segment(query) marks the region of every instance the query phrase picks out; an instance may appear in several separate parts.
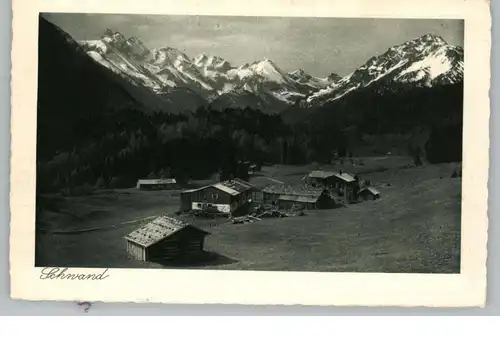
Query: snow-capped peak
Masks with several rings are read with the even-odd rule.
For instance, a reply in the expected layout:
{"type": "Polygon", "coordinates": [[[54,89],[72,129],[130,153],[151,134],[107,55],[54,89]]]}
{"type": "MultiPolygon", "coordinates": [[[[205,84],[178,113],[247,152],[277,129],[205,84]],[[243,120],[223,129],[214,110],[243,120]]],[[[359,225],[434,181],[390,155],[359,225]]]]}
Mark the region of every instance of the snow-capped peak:
{"type": "Polygon", "coordinates": [[[339,79],[339,76],[333,73],[329,76],[324,78],[318,78],[311,75],[306,72],[302,69],[298,69],[287,74],[295,81],[301,84],[303,84],[316,89],[321,89],[326,87],[331,84],[335,81],[339,79]]]}
{"type": "Polygon", "coordinates": [[[153,63],[158,66],[174,65],[177,66],[187,63],[192,64],[186,54],[177,49],[168,46],[157,49],[153,50],[152,54],[153,54],[154,61],[153,63]]]}
{"type": "Polygon", "coordinates": [[[198,57],[193,58],[193,62],[196,66],[201,67],[203,67],[205,65],[206,61],[208,58],[206,54],[204,53],[201,54],[197,56],[198,57]]]}
{"type": "Polygon", "coordinates": [[[435,84],[448,84],[462,81],[463,75],[463,48],[456,46],[451,46],[441,37],[431,34],[426,34],[417,38],[389,48],[385,53],[371,58],[363,65],[350,74],[325,89],[319,91],[308,97],[307,102],[313,102],[334,101],[354,90],[372,85],[381,81],[388,83],[408,84],[431,87],[435,84]]]}
{"type": "Polygon", "coordinates": [[[208,56],[204,53],[203,53],[193,59],[193,63],[199,68],[206,70],[218,71],[225,72],[232,68],[229,62],[218,56],[208,56]]]}
{"type": "Polygon", "coordinates": [[[124,76],[133,82],[141,84],[159,93],[169,92],[173,88],[186,88],[199,94],[210,101],[215,96],[230,92],[234,95],[241,92],[233,90],[239,88],[252,93],[255,97],[273,101],[277,100],[283,104],[291,104],[307,95],[318,88],[323,88],[332,82],[328,79],[320,79],[312,77],[302,70],[297,75],[301,74],[307,77],[308,81],[297,81],[289,74],[280,69],[271,59],[267,58],[250,63],[246,63],[237,68],[232,66],[228,61],[219,56],[203,53],[193,58],[188,57],[183,51],[167,46],[149,50],[136,35],[127,39],[123,34],[107,29],[99,40],[85,41],[80,43],[92,58],[106,67],[124,76]]]}
{"type": "Polygon", "coordinates": [[[259,75],[268,80],[277,83],[285,83],[289,82],[285,73],[274,64],[274,62],[266,58],[264,60],[252,63],[248,68],[255,74],[259,75]]]}

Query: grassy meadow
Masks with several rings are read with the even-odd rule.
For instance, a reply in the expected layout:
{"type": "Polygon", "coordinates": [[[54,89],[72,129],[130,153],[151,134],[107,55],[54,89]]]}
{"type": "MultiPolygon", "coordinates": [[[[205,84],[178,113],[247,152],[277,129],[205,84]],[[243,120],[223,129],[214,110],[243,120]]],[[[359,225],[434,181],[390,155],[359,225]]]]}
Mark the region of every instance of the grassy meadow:
{"type": "MultiPolygon", "coordinates": [[[[347,160],[343,164],[295,166],[286,165],[268,166],[249,180],[257,184],[282,182],[297,183],[312,169],[331,169],[358,174],[361,179],[368,179],[381,193],[380,200],[359,202],[340,209],[307,211],[303,217],[271,218],[249,224],[233,224],[224,219],[210,220],[181,216],[211,233],[205,240],[205,250],[214,253],[214,259],[208,263],[182,267],[201,269],[303,271],[458,273],[460,268],[460,218],[461,178],[450,178],[456,164],[412,166],[412,158],[386,156],[347,160]]],[[[123,236],[162,213],[172,214],[179,209],[179,191],[143,191],[131,188],[116,190],[100,190],[86,196],[73,197],[47,196],[54,206],[53,211],[45,211],[38,219],[36,266],[138,268],[173,268],[154,263],[137,261],[128,257],[123,236]]]]}

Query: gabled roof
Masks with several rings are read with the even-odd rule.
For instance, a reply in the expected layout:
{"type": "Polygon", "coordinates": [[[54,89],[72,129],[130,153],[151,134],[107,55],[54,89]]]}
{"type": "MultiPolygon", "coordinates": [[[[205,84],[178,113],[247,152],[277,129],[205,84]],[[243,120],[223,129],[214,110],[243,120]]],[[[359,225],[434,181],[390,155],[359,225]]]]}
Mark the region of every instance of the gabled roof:
{"type": "Polygon", "coordinates": [[[378,195],[381,193],[378,190],[372,187],[366,187],[362,189],[361,188],[360,192],[367,191],[368,191],[374,195],[378,195]]]}
{"type": "Polygon", "coordinates": [[[176,182],[175,178],[169,178],[167,179],[140,179],[138,180],[138,184],[175,184],[176,182]]]}
{"type": "Polygon", "coordinates": [[[349,174],[345,173],[339,174],[341,173],[335,173],[335,175],[334,176],[345,181],[345,182],[352,183],[350,182],[355,182],[355,178],[349,174]]]}
{"type": "Polygon", "coordinates": [[[189,227],[205,234],[209,234],[209,233],[200,229],[191,226],[189,223],[164,215],[159,217],[128,234],[125,238],[126,239],[143,247],[148,247],[180,231],[189,227]]]}
{"type": "Polygon", "coordinates": [[[313,170],[315,171],[311,171],[308,175],[308,177],[315,178],[319,178],[323,179],[326,178],[331,177],[337,174],[337,173],[332,171],[318,170],[313,170]]]}
{"type": "Polygon", "coordinates": [[[249,183],[243,180],[239,179],[232,179],[234,180],[229,180],[217,183],[212,186],[216,188],[232,195],[237,195],[241,193],[249,190],[253,188],[253,186],[249,183]]]}
{"type": "Polygon", "coordinates": [[[346,173],[340,173],[332,171],[322,170],[315,170],[310,172],[307,176],[311,178],[316,178],[325,179],[331,177],[336,177],[344,181],[349,182],[354,182],[355,178],[351,175],[346,173]]]}
{"type": "Polygon", "coordinates": [[[322,188],[310,187],[303,185],[297,185],[293,186],[287,185],[276,184],[265,187],[262,191],[266,193],[277,194],[281,195],[302,196],[320,196],[326,189],[322,188]]]}

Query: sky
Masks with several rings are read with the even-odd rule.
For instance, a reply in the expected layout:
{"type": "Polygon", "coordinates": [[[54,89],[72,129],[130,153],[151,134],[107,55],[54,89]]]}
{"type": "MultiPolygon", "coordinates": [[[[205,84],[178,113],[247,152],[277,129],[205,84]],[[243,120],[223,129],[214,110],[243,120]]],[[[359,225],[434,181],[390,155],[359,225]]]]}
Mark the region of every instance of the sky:
{"type": "Polygon", "coordinates": [[[392,46],[400,44],[428,33],[439,35],[450,44],[463,46],[463,21],[459,20],[338,18],[243,17],[211,16],[183,16],[111,14],[45,13],[45,17],[78,40],[99,39],[106,28],[121,32],[125,37],[136,36],[150,49],[167,46],[179,49],[192,58],[202,53],[220,56],[235,66],[267,58],[274,61],[281,69],[288,72],[297,69],[302,69],[312,75],[323,77],[333,73],[345,76],[363,64],[371,57],[383,53],[392,46]]]}

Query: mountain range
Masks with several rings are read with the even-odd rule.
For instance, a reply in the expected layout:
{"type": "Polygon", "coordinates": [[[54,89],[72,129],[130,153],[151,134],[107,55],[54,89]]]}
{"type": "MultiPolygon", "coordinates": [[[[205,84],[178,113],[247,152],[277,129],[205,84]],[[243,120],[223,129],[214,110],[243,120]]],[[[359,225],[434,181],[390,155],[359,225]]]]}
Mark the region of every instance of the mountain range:
{"type": "Polygon", "coordinates": [[[213,102],[215,107],[243,107],[248,106],[275,113],[318,90],[326,87],[341,78],[335,74],[322,78],[313,77],[302,70],[286,73],[271,60],[265,59],[236,67],[220,57],[204,54],[191,58],[179,50],[168,46],[156,49],[149,49],[136,37],[125,38],[121,33],[107,29],[99,40],[88,40],[79,42],[88,55],[100,64],[120,75],[137,85],[143,86],[160,95],[167,95],[176,90],[179,100],[183,100],[182,94],[187,92],[198,95],[198,104],[209,104],[213,102]]]}
{"type": "Polygon", "coordinates": [[[312,76],[301,69],[286,73],[272,60],[266,59],[236,67],[220,57],[202,54],[191,59],[179,50],[169,47],[150,49],[136,37],[126,38],[120,33],[107,30],[99,40],[77,42],[66,32],[39,16],[37,131],[37,176],[47,189],[72,186],[79,182],[93,185],[103,180],[108,183],[120,177],[132,182],[137,178],[167,167],[178,173],[203,176],[221,168],[232,168],[239,159],[273,163],[305,163],[330,161],[333,153],[385,154],[396,147],[405,154],[408,141],[418,139],[430,162],[461,160],[463,100],[463,48],[446,43],[441,37],[426,35],[390,48],[385,52],[371,58],[343,79],[334,73],[320,78],[312,76]]]}
{"type": "Polygon", "coordinates": [[[203,54],[191,58],[179,50],[171,47],[149,49],[136,37],[126,38],[120,33],[108,29],[99,40],[79,41],[80,45],[95,61],[137,85],[143,86],[162,96],[167,97],[180,108],[172,110],[182,110],[208,104],[217,109],[228,107],[236,108],[251,107],[270,113],[279,113],[294,105],[307,108],[320,106],[340,99],[349,93],[367,87],[376,88],[380,92],[402,87],[417,88],[460,83],[463,79],[463,48],[459,46],[452,46],[439,36],[428,34],[389,48],[386,52],[371,58],[350,74],[342,78],[335,73],[319,78],[310,75],[301,69],[286,73],[269,58],[236,67],[219,56],[203,54]],[[180,103],[188,98],[194,103],[189,108],[180,103]]]}
{"type": "Polygon", "coordinates": [[[358,89],[373,85],[389,91],[391,87],[411,86],[416,87],[431,87],[437,85],[445,85],[459,83],[463,80],[463,47],[448,45],[445,40],[436,35],[426,34],[426,35],[390,48],[383,54],[370,58],[366,63],[347,76],[327,87],[319,90],[305,99],[308,105],[316,105],[321,102],[330,102],[340,99],[348,93],[358,89]]]}

